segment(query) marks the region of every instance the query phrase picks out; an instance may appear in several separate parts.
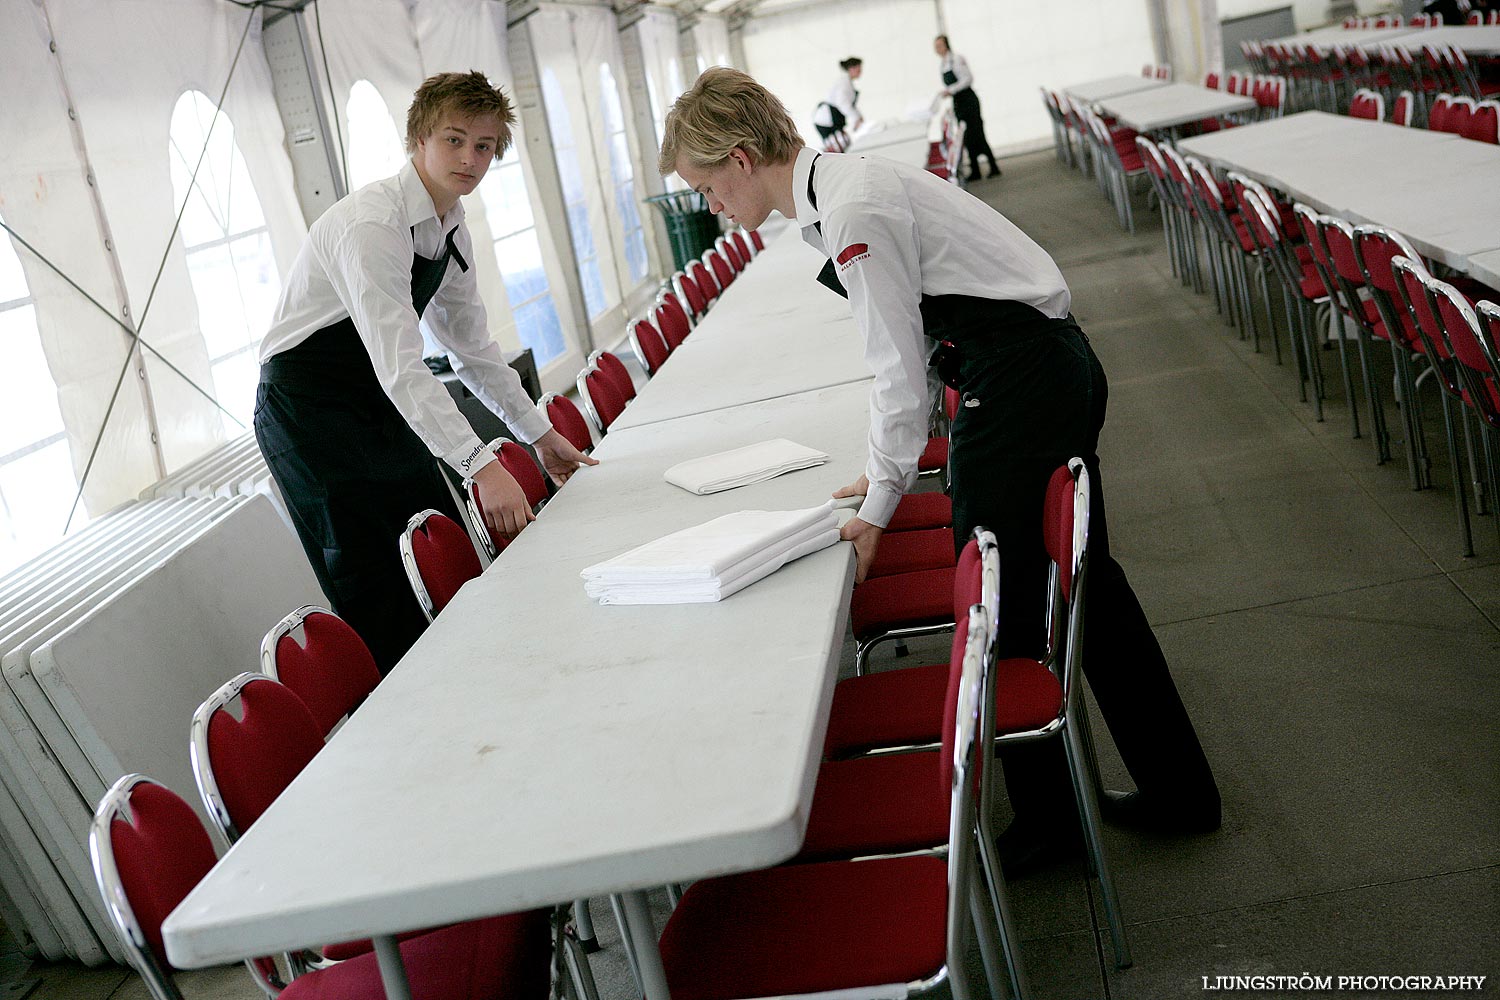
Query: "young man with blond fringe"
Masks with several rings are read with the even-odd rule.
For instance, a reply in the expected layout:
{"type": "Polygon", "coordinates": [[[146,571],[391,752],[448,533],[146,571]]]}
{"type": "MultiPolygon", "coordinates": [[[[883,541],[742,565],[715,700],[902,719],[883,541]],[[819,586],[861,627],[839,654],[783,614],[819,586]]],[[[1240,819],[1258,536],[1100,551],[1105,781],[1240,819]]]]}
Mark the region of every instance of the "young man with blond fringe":
{"type": "Polygon", "coordinates": [[[439,74],[426,80],[415,94],[407,119],[408,162],[398,174],[350,193],[314,222],[289,274],[260,354],[261,370],[254,420],[255,432],[317,577],[333,608],[367,642],[382,672],[390,671],[426,625],[401,566],[397,540],[409,517],[429,508],[459,517],[434,455],[477,483],[485,520],[495,532],[514,536],[533,518],[522,490],[474,433],[446,390],[423,363],[422,318],[449,354],[461,379],[522,440],[533,445],[552,477],[562,483],[581,463],[596,464],[573,448],[536,410],[490,335],[471,265],[474,255],[460,197],[472,193],[509,144],[514,118],[509,100],[479,72],[439,74]]]}
{"type": "MultiPolygon", "coordinates": [[[[926,358],[933,343],[948,342],[939,373],[964,395],[949,436],[955,545],[960,547],[981,524],[996,533],[1002,560],[999,656],[1039,656],[1047,560],[1040,525],[1046,486],[1053,471],[1076,455],[1086,460],[1093,486],[1085,672],[1138,792],[1106,794],[1105,817],[1140,828],[1209,832],[1220,823],[1220,799],[1210,769],[1153,633],[1121,567],[1111,558],[1096,442],[1106,414],[1107,380],[1089,342],[1069,313],[1070,292],[1052,259],[1009,220],[979,200],[917,167],[807,149],[781,102],[743,72],[711,68],[675,103],[666,120],[659,166],[706,196],[710,209],[753,231],[775,210],[799,225],[803,240],[830,259],[818,279],[849,299],[873,375],[867,473],[834,496],[865,496],[857,516],[842,531],[857,553],[856,580],[864,579],[897,502],[915,482],[917,462],[927,440],[926,358]]],[[[1014,875],[1081,849],[1073,795],[1056,740],[1005,753],[1006,783],[1017,818],[1001,838],[1001,857],[1014,875]]]]}

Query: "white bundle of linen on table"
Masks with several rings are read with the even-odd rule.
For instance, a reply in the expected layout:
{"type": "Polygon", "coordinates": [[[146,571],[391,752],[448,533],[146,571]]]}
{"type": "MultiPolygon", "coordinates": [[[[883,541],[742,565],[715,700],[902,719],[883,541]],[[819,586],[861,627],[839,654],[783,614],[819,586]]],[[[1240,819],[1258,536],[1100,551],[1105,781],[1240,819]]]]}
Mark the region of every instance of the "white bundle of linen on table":
{"type": "Polygon", "coordinates": [[[749,510],[728,514],[649,542],[612,559],[586,568],[581,572],[587,594],[602,604],[623,605],[709,603],[721,600],[767,576],[785,564],[837,542],[839,538],[839,520],[831,503],[804,510],[778,511],[749,510]]]}
{"type": "Polygon", "coordinates": [[[783,438],[779,438],[679,463],[665,471],[666,481],[697,495],[706,495],[767,480],[788,472],[820,465],[829,460],[827,454],[783,438]]]}

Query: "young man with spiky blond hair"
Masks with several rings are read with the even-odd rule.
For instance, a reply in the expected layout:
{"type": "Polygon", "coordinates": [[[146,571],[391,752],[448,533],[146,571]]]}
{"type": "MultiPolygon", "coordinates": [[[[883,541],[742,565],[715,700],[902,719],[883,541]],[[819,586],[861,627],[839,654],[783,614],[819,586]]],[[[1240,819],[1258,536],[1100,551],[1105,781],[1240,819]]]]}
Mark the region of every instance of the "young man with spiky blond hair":
{"type": "Polygon", "coordinates": [[[459,517],[434,455],[477,483],[485,520],[494,532],[515,535],[533,518],[522,490],[474,433],[446,390],[425,365],[419,321],[425,319],[464,383],[536,451],[558,483],[590,459],[578,452],[539,415],[490,334],[471,265],[474,257],[460,196],[472,193],[510,143],[514,117],[508,97],[478,72],[437,74],[417,89],[407,119],[408,163],[394,176],[365,186],[340,200],[314,222],[286,280],[270,329],[264,338],[254,423],[257,439],[284,497],[314,570],[333,608],[365,639],[383,673],[391,669],[426,625],[402,568],[397,541],[410,516],[429,508],[459,517]]]}
{"type": "MultiPolygon", "coordinates": [[[[867,473],[834,496],[865,496],[857,515],[842,531],[857,553],[856,580],[863,580],[898,501],[915,482],[918,459],[927,441],[927,356],[934,343],[950,344],[937,355],[942,378],[963,394],[949,437],[955,546],[965,544],[975,526],[988,527],[999,540],[1002,571],[998,655],[1039,657],[1047,559],[1042,533],[1043,500],[1051,473],[1076,455],[1086,461],[1092,484],[1085,672],[1138,792],[1107,794],[1105,816],[1135,827],[1206,832],[1220,825],[1220,801],[1214,779],[1156,640],[1122,569],[1110,555],[1096,442],[1105,417],[1108,382],[1087,338],[1069,313],[1070,292],[1053,259],[1014,224],[983,202],[917,166],[806,149],[782,103],[745,73],[717,67],[706,71],[675,104],[666,119],[659,166],[706,196],[710,209],[754,231],[774,209],[800,226],[802,239],[829,259],[818,279],[849,300],[873,375],[867,473]]],[[[1005,753],[1007,786],[1017,819],[1001,838],[1002,857],[1013,874],[1080,848],[1073,793],[1055,740],[1005,753]]]]}

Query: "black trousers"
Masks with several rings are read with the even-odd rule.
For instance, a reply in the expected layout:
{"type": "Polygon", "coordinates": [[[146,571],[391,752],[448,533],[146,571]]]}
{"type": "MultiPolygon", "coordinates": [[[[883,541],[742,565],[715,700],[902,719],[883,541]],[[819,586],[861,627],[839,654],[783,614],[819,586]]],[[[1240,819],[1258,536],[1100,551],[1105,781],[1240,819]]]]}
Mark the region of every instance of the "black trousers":
{"type": "Polygon", "coordinates": [[[979,160],[981,156],[988,159],[992,167],[995,167],[995,158],[986,139],[979,98],[971,88],[967,88],[954,95],[953,102],[955,116],[965,125],[964,145],[969,156],[971,169],[977,172],[979,168],[979,160]]]}
{"type": "Polygon", "coordinates": [[[426,628],[426,622],[402,567],[398,539],[411,515],[432,507],[456,520],[459,516],[435,459],[371,377],[368,386],[260,383],[253,422],[258,443],[280,488],[311,565],[332,607],[367,643],[381,672],[389,672],[426,628]]]}
{"type": "MultiPolygon", "coordinates": [[[[978,351],[965,345],[961,379],[965,392],[949,436],[955,543],[963,546],[975,526],[985,526],[997,535],[1001,559],[999,656],[1039,657],[1045,645],[1046,580],[1049,562],[1043,543],[1041,513],[1051,473],[1074,456],[1084,458],[1092,484],[1083,668],[1098,707],[1137,788],[1169,803],[1217,805],[1219,791],[1156,638],[1122,568],[1111,556],[1104,487],[1096,448],[1108,401],[1107,378],[1084,333],[1070,319],[987,336],[978,351]]],[[[1043,825],[1066,825],[1077,815],[1060,739],[1008,747],[1001,755],[1009,797],[1018,819],[1043,825]]]]}

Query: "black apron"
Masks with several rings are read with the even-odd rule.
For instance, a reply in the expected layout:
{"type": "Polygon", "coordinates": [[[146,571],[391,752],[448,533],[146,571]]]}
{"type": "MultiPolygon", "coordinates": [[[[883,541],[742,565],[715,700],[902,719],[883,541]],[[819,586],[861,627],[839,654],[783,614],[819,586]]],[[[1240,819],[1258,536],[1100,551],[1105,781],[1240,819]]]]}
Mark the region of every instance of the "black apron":
{"type": "MultiPolygon", "coordinates": [[[[421,633],[426,623],[402,566],[397,540],[410,516],[430,507],[458,519],[443,470],[385,393],[351,317],[344,318],[262,364],[254,422],[257,439],[288,508],[311,565],[331,605],[367,643],[382,673],[389,671],[421,633]]],[[[440,287],[451,259],[465,272],[469,267],[454,246],[455,226],[438,260],[413,254],[410,289],[412,305],[419,318],[440,287]]]]}
{"type": "MultiPolygon", "coordinates": [[[[1024,303],[963,295],[922,294],[919,307],[926,336],[940,343],[930,359],[943,381],[961,392],[961,402],[950,430],[949,472],[955,551],[966,545],[976,525],[995,533],[1001,558],[1000,619],[996,643],[999,657],[1040,657],[1045,643],[1042,614],[1049,561],[1042,535],[1043,502],[1052,472],[1074,456],[1083,458],[1091,475],[1091,497],[1084,672],[1136,787],[1173,800],[1218,801],[1217,788],[1162,652],[1122,568],[1111,556],[1097,444],[1107,405],[1108,382],[1086,336],[1071,315],[1055,320],[1024,303]]],[[[1012,747],[1003,754],[1008,794],[1017,815],[1042,824],[1072,824],[1074,800],[1059,740],[1012,747]]],[[[845,297],[830,260],[817,279],[845,297]]],[[[815,160],[808,181],[808,202],[816,209],[815,160]]]]}

